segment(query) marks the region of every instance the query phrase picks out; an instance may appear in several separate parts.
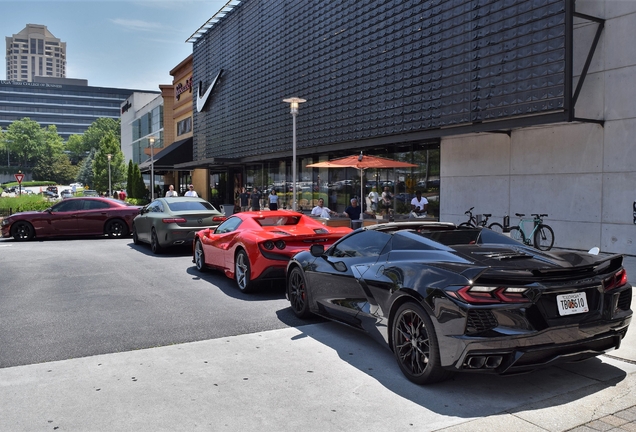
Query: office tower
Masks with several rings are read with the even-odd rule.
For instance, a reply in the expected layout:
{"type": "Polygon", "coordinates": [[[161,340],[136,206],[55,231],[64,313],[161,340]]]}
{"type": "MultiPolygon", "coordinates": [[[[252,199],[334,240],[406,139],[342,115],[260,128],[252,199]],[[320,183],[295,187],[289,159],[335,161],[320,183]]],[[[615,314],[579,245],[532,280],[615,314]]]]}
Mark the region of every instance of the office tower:
{"type": "Polygon", "coordinates": [[[36,76],[66,78],[66,44],[49,32],[46,26],[35,24],[28,24],[22,31],[10,37],[6,37],[6,79],[12,81],[22,81],[33,82],[36,76]]]}

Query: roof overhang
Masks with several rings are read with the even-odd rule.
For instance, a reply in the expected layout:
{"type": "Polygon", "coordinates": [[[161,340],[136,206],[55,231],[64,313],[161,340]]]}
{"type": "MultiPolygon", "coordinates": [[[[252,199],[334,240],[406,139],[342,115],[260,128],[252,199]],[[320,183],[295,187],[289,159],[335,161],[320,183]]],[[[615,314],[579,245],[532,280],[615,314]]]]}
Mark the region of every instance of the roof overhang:
{"type": "Polygon", "coordinates": [[[140,171],[143,172],[149,172],[152,166],[156,170],[173,170],[177,164],[189,162],[192,160],[193,152],[193,138],[189,137],[175,142],[161,151],[154,154],[154,163],[150,158],[139,165],[140,171]]]}

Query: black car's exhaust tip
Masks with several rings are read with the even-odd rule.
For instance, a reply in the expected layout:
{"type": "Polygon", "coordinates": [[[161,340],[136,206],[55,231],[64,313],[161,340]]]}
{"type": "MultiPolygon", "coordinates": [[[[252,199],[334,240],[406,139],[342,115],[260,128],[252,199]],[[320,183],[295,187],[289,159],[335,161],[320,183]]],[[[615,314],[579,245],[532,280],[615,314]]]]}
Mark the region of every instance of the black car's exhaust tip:
{"type": "Polygon", "coordinates": [[[468,357],[465,363],[465,367],[471,369],[495,369],[500,366],[503,360],[503,356],[499,355],[494,355],[492,356],[474,356],[468,357]]]}

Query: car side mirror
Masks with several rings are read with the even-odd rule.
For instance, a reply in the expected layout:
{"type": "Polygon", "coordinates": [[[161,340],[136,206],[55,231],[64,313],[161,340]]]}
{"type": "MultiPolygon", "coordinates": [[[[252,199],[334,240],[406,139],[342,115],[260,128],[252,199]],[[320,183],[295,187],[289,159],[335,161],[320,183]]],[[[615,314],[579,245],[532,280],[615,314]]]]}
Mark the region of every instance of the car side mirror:
{"type": "Polygon", "coordinates": [[[324,245],[320,244],[312,244],[310,248],[310,252],[312,256],[316,257],[320,257],[324,255],[324,245]]]}

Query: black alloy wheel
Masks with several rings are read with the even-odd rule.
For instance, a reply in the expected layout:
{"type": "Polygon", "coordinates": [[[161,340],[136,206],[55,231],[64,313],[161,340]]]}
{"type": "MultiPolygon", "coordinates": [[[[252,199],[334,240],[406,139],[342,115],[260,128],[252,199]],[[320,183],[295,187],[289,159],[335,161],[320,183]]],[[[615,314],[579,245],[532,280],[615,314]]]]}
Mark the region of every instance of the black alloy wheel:
{"type": "Polygon", "coordinates": [[[11,230],[11,234],[16,241],[26,241],[34,239],[35,232],[33,226],[28,222],[21,221],[14,224],[11,230]]]}
{"type": "Polygon", "coordinates": [[[107,222],[105,226],[105,232],[108,237],[112,238],[116,238],[125,237],[128,233],[128,229],[126,225],[122,220],[118,219],[114,219],[107,222]]]}
{"type": "Polygon", "coordinates": [[[163,249],[159,243],[159,241],[156,232],[154,228],[152,228],[151,235],[151,242],[150,247],[151,245],[151,251],[155,254],[159,254],[161,253],[163,249]]]}
{"type": "Polygon", "coordinates": [[[135,245],[139,245],[140,243],[138,236],[137,230],[135,225],[133,224],[132,232],[133,242],[135,245]]]}
{"type": "Polygon", "coordinates": [[[430,318],[423,308],[414,302],[407,302],[400,306],[396,313],[392,325],[392,348],[400,369],[409,380],[420,385],[443,381],[451,376],[452,372],[442,369],[440,360],[439,347],[432,322],[430,318]]]}
{"type": "Polygon", "coordinates": [[[302,270],[298,267],[294,267],[289,274],[288,281],[287,292],[291,307],[296,316],[300,318],[306,318],[311,315],[309,308],[307,293],[307,287],[302,270]]]}

